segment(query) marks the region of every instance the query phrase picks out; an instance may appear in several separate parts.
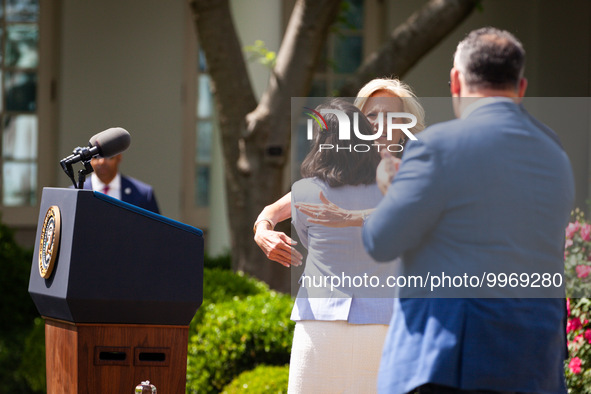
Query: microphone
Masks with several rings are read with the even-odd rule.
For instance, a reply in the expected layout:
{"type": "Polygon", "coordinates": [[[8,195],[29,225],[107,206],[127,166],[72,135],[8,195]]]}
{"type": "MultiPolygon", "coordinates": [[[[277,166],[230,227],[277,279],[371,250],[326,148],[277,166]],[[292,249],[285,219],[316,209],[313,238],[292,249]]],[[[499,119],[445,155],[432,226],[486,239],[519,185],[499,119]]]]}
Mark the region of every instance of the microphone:
{"type": "Polygon", "coordinates": [[[72,165],[78,162],[83,162],[86,170],[80,170],[79,175],[82,182],[78,184],[78,188],[82,188],[84,176],[92,172],[93,170],[89,163],[90,159],[96,156],[107,158],[114,156],[124,151],[129,147],[131,138],[129,133],[125,129],[118,127],[114,127],[103,131],[95,135],[90,138],[88,147],[77,147],[71,155],[61,160],[60,165],[73,182],[75,187],[77,186],[73,174],[72,165]]]}
{"type": "Polygon", "coordinates": [[[73,152],[73,154],[63,159],[60,163],[62,166],[88,160],[95,156],[108,157],[114,156],[126,150],[130,144],[130,135],[125,129],[118,127],[108,129],[97,134],[90,138],[88,147],[76,148],[73,152]]]}

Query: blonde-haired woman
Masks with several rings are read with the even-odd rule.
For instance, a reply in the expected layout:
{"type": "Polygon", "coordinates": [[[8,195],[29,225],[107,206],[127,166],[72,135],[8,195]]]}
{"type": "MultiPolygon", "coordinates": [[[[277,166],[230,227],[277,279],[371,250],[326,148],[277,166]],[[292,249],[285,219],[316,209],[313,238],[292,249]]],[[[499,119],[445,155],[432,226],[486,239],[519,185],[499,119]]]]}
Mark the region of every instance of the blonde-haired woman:
{"type": "MultiPolygon", "coordinates": [[[[372,80],[361,88],[354,103],[366,116],[376,131],[380,126],[380,122],[384,122],[384,118],[380,118],[379,113],[392,112],[406,112],[415,115],[418,123],[409,131],[416,134],[425,128],[425,113],[416,96],[408,85],[397,79],[389,78],[378,78],[372,80]]],[[[254,224],[254,240],[269,259],[288,267],[292,265],[297,266],[302,264],[302,254],[293,247],[298,243],[282,232],[274,231],[274,225],[291,217],[291,191],[277,201],[265,207],[258,216],[254,224]]],[[[406,142],[406,136],[398,129],[391,140],[403,147],[406,142]]],[[[357,222],[366,214],[360,213],[356,215],[347,215],[351,220],[357,222]]],[[[399,157],[404,149],[399,147],[396,152],[399,157]]],[[[355,225],[350,223],[343,223],[343,225],[355,225]]]]}
{"type": "MultiPolygon", "coordinates": [[[[373,125],[375,130],[378,126],[378,119],[377,114],[391,112],[405,112],[415,115],[418,123],[409,130],[414,134],[419,132],[425,128],[424,120],[425,116],[424,110],[409,86],[397,79],[378,78],[372,80],[361,88],[354,103],[366,116],[373,125]],[[393,98],[399,98],[399,100],[393,100],[393,98]]],[[[399,142],[402,146],[408,140],[399,130],[400,136],[399,142]]],[[[401,150],[397,156],[401,156],[403,150],[401,150]]],[[[394,137],[392,141],[397,141],[394,137]]]]}

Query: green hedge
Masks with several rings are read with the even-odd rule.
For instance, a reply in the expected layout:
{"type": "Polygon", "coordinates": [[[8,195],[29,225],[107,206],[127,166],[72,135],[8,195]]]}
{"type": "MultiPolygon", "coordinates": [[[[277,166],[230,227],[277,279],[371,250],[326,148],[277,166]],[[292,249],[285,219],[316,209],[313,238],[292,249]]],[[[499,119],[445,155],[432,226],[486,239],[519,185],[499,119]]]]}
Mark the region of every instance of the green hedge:
{"type": "Polygon", "coordinates": [[[204,269],[204,304],[193,320],[190,333],[188,352],[187,381],[187,391],[194,393],[217,393],[242,372],[250,370],[261,364],[276,365],[285,365],[289,361],[294,324],[289,318],[293,302],[290,296],[270,291],[266,285],[244,275],[217,269],[204,269]]]}
{"type": "Polygon", "coordinates": [[[45,322],[43,318],[38,317],[34,319],[34,324],[33,328],[26,337],[24,345],[24,353],[18,371],[18,375],[27,382],[30,389],[36,392],[45,392],[46,386],[46,376],[45,372],[46,368],[45,349],[45,322]]]}
{"type": "Polygon", "coordinates": [[[253,370],[244,372],[237,377],[223,389],[223,394],[236,394],[244,392],[248,392],[260,394],[280,394],[287,393],[289,370],[289,365],[281,366],[276,366],[260,365],[253,370]]]}
{"type": "Polygon", "coordinates": [[[192,332],[196,329],[196,325],[200,323],[207,308],[211,303],[218,303],[228,301],[234,299],[240,299],[252,295],[268,292],[267,285],[240,272],[236,273],[230,270],[218,268],[208,269],[204,268],[203,292],[204,296],[203,303],[192,320],[191,327],[192,332]]]}
{"type": "MultiPolygon", "coordinates": [[[[44,391],[44,365],[29,366],[28,364],[22,364],[22,360],[27,356],[28,339],[35,327],[34,319],[39,316],[28,292],[28,285],[32,261],[32,251],[20,247],[15,241],[13,231],[0,222],[0,317],[0,370],[0,392],[13,393],[33,393],[39,391],[44,391]],[[28,381],[29,376],[38,381],[43,380],[43,386],[31,387],[28,381]]],[[[43,349],[43,341],[35,347],[43,349]]]]}
{"type": "Polygon", "coordinates": [[[212,269],[212,268],[216,268],[228,270],[232,270],[232,261],[231,256],[229,251],[216,256],[212,256],[205,252],[204,259],[204,267],[212,269]]]}

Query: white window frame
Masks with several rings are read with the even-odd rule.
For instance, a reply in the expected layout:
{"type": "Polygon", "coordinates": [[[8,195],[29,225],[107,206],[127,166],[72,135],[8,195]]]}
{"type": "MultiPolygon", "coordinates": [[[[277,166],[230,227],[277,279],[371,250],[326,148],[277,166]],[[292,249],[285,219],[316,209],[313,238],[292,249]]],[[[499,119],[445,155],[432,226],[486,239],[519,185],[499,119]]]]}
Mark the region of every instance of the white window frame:
{"type": "Polygon", "coordinates": [[[6,206],[0,205],[1,217],[2,222],[18,230],[32,231],[36,228],[39,214],[39,208],[43,187],[55,185],[57,171],[61,171],[57,154],[57,77],[59,70],[59,27],[60,2],[52,0],[39,0],[39,56],[37,88],[37,108],[36,112],[38,123],[38,141],[36,194],[37,202],[36,206],[6,206]]]}

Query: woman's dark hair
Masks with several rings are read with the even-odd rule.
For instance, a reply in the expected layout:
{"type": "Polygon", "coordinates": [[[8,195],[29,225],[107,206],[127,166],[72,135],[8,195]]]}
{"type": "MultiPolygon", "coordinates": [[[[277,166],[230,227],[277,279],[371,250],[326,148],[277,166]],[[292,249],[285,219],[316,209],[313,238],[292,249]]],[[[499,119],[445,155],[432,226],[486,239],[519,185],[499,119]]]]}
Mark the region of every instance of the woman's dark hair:
{"type": "Polygon", "coordinates": [[[315,108],[319,112],[323,109],[335,109],[343,112],[350,118],[350,140],[339,140],[339,122],[337,116],[329,113],[323,115],[327,125],[327,129],[322,128],[315,121],[313,127],[314,137],[311,150],[302,162],[301,173],[303,177],[317,177],[332,187],[350,185],[371,184],[375,182],[375,172],[380,161],[380,157],[376,147],[372,145],[374,141],[366,141],[359,138],[354,131],[354,114],[357,113],[358,123],[358,131],[364,135],[374,135],[373,128],[363,113],[355,105],[340,99],[336,99],[315,108]]]}

